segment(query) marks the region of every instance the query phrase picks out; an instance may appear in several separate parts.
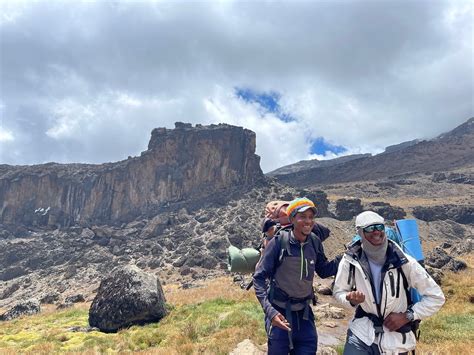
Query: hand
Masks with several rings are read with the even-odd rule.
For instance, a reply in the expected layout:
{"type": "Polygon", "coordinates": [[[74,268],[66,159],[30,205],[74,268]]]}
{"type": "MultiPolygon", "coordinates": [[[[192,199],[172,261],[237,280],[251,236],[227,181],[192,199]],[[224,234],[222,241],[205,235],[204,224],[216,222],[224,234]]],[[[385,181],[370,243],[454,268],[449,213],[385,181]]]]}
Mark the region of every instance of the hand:
{"type": "Polygon", "coordinates": [[[386,318],[384,321],[383,325],[386,327],[391,331],[395,331],[409,322],[407,318],[405,313],[390,313],[386,318]]]}
{"type": "Polygon", "coordinates": [[[272,318],[271,322],[272,326],[275,326],[284,330],[291,331],[291,328],[289,327],[289,323],[282,314],[278,313],[277,315],[272,318]]]}
{"type": "Polygon", "coordinates": [[[365,300],[365,296],[362,292],[358,291],[352,291],[346,294],[346,300],[348,300],[354,306],[364,302],[365,300]]]}

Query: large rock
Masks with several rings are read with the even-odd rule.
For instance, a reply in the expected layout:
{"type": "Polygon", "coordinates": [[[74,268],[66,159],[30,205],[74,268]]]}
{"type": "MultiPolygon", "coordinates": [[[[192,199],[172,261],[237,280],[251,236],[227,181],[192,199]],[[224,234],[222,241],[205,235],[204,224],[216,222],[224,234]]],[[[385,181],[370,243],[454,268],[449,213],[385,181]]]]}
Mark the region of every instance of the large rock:
{"type": "Polygon", "coordinates": [[[5,313],[0,316],[0,321],[7,321],[25,315],[30,315],[35,314],[40,312],[40,304],[38,300],[34,299],[32,299],[25,301],[21,301],[19,302],[5,313]]]}
{"type": "Polygon", "coordinates": [[[413,215],[417,218],[429,222],[437,220],[445,220],[449,219],[462,224],[474,224],[474,207],[471,205],[442,205],[438,206],[432,206],[428,207],[422,206],[415,207],[413,210],[413,215]]]}
{"type": "Polygon", "coordinates": [[[373,202],[365,206],[364,210],[371,210],[377,213],[382,216],[386,220],[392,221],[395,220],[402,219],[406,217],[406,212],[400,207],[392,206],[388,203],[382,202],[373,202]]]}
{"type": "Polygon", "coordinates": [[[340,199],[336,201],[336,218],[339,220],[350,220],[357,215],[363,211],[363,208],[360,199],[340,199]]]}
{"type": "Polygon", "coordinates": [[[91,327],[96,327],[105,332],[115,332],[119,329],[136,324],[143,324],[151,322],[156,322],[163,318],[167,313],[165,305],[165,297],[160,282],[156,276],[144,272],[135,266],[127,266],[122,268],[118,268],[107,278],[101,282],[97,295],[94,299],[89,311],[89,323],[91,327]]]}
{"type": "Polygon", "coordinates": [[[425,259],[425,264],[434,268],[442,269],[457,272],[466,268],[467,264],[463,261],[458,259],[453,258],[453,257],[446,253],[446,251],[440,247],[437,247],[432,250],[425,259]]]}

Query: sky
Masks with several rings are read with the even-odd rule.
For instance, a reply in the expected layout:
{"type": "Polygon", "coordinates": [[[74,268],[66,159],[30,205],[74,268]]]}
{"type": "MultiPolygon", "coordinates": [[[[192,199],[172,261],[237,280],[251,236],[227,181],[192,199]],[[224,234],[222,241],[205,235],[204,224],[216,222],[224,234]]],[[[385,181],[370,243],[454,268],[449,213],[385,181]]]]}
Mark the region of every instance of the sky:
{"type": "Polygon", "coordinates": [[[175,122],[207,124],[226,123],[247,128],[256,133],[257,150],[264,173],[306,159],[328,159],[349,154],[380,153],[387,146],[415,139],[429,139],[454,128],[474,115],[473,3],[469,1],[406,0],[272,1],[24,1],[1,0],[0,5],[0,164],[20,165],[59,162],[103,163],[122,160],[146,150],[152,129],[156,127],[173,128],[175,122]]]}

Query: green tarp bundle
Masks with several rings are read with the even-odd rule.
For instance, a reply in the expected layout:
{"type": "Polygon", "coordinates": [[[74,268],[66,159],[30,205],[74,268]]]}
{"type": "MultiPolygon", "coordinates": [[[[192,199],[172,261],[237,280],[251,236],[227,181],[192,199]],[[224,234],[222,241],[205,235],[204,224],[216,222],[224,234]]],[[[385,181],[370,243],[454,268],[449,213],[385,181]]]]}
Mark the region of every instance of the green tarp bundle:
{"type": "Polygon", "coordinates": [[[233,272],[242,273],[252,273],[255,271],[255,267],[260,258],[260,252],[253,248],[246,248],[240,249],[236,247],[231,245],[228,249],[228,267],[229,271],[233,272]]]}

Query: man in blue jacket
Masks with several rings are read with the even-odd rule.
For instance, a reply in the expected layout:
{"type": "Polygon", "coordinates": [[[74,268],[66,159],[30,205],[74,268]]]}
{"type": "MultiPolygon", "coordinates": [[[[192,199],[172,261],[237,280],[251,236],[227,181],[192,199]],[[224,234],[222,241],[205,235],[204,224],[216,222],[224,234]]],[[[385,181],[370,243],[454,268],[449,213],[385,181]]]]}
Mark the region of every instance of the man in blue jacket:
{"type": "Polygon", "coordinates": [[[262,259],[256,269],[253,278],[256,295],[265,313],[265,324],[268,337],[268,354],[315,354],[317,349],[317,336],[313,313],[310,306],[314,298],[313,284],[314,272],[323,278],[336,275],[339,259],[328,262],[320,239],[312,233],[316,211],[314,203],[306,198],[299,198],[292,201],[287,208],[287,212],[293,225],[292,229],[280,231],[276,236],[269,241],[262,259]]]}

